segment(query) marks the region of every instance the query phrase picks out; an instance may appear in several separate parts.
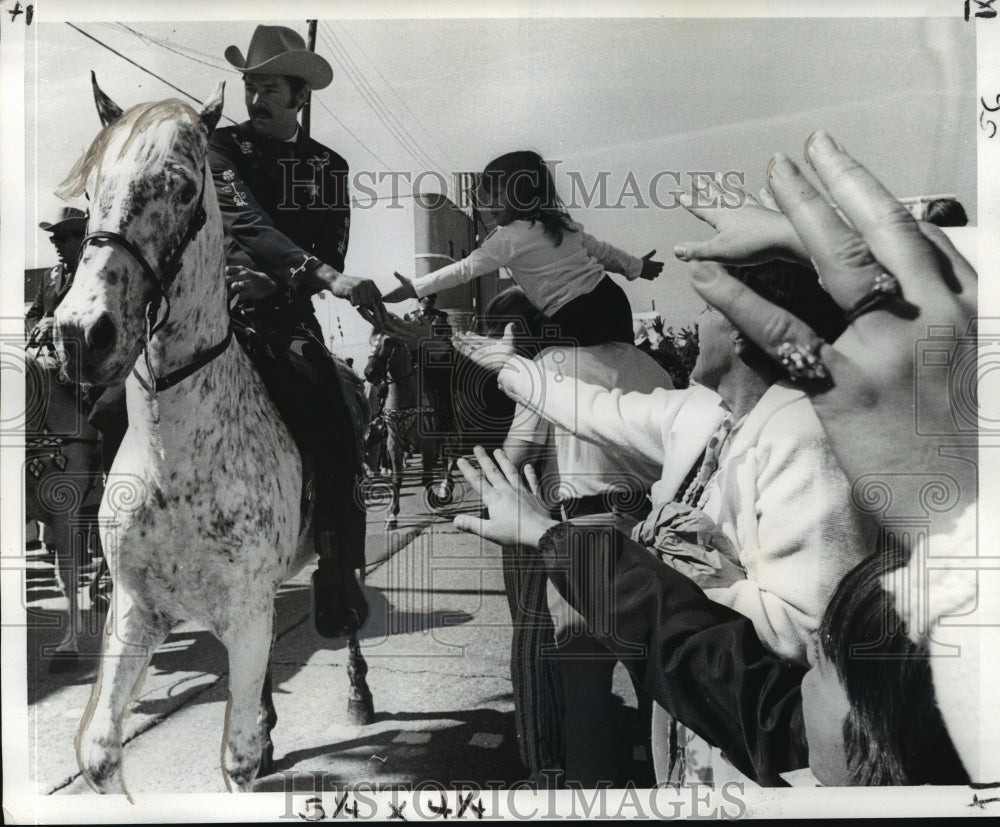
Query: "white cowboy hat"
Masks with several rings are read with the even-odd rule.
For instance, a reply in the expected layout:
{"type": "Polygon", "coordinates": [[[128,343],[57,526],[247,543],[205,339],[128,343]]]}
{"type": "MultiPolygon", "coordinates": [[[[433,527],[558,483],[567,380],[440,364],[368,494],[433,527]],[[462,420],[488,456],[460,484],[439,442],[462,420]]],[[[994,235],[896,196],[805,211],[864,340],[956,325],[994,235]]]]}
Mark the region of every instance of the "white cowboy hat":
{"type": "Polygon", "coordinates": [[[39,223],[39,227],[43,230],[54,233],[61,231],[78,231],[82,233],[86,227],[88,219],[87,213],[77,208],[67,206],[62,208],[56,221],[52,222],[43,221],[39,223]]]}
{"type": "Polygon", "coordinates": [[[240,49],[233,44],[224,51],[227,61],[245,74],[267,74],[286,75],[304,79],[311,91],[324,88],[332,82],[333,71],[326,59],[306,48],[303,38],[295,31],[287,27],[260,25],[255,28],[245,60],[240,49]]]}

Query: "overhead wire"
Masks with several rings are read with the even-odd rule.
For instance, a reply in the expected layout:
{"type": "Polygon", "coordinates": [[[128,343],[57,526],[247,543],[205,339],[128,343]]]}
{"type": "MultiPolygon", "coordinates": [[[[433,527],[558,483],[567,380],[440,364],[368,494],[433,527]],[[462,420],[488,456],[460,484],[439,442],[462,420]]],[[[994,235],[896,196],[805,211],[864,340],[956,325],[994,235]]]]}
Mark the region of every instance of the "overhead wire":
{"type": "Polygon", "coordinates": [[[396,117],[363,75],[361,71],[353,61],[345,47],[339,41],[328,25],[324,22],[320,34],[334,58],[344,71],[348,79],[390,134],[413,159],[416,163],[437,172],[441,177],[447,195],[452,186],[448,173],[435,162],[406,128],[396,117]]]}
{"type": "MultiPolygon", "coordinates": [[[[204,101],[177,86],[139,63],[123,54],[98,38],[80,28],[72,23],[66,22],[68,26],[137,68],[155,78],[169,87],[182,94],[199,104],[203,105],[204,101]]],[[[224,115],[224,117],[232,123],[236,125],[236,121],[229,117],[224,115]]]]}
{"type": "Polygon", "coordinates": [[[432,131],[425,126],[409,106],[385,77],[374,60],[369,56],[343,23],[338,24],[345,36],[349,38],[357,50],[368,62],[385,85],[392,93],[413,120],[431,140],[451,167],[457,170],[457,165],[448,152],[438,141],[432,131]]]}
{"type": "Polygon", "coordinates": [[[205,57],[200,52],[175,44],[171,41],[141,32],[123,23],[113,23],[113,27],[129,32],[144,42],[155,44],[182,57],[217,70],[221,70],[234,74],[239,74],[238,70],[231,66],[225,65],[221,62],[211,62],[200,58],[205,57]],[[193,56],[200,55],[200,57],[193,56]]]}
{"type": "Polygon", "coordinates": [[[347,78],[380,120],[387,130],[418,164],[425,165],[426,161],[418,156],[417,152],[412,148],[388,120],[384,114],[371,99],[367,93],[362,87],[360,78],[333,44],[325,31],[321,30],[320,35],[326,45],[330,50],[333,57],[343,70],[347,78]]]}
{"type": "Polygon", "coordinates": [[[348,49],[344,46],[328,24],[325,24],[328,37],[336,46],[338,58],[346,62],[360,86],[356,87],[365,95],[372,106],[384,114],[397,134],[404,136],[404,143],[409,140],[409,147],[416,152],[415,159],[426,166],[435,167],[434,161],[409,131],[395,115],[391,108],[386,105],[384,101],[352,58],[348,49]]]}
{"type": "Polygon", "coordinates": [[[318,98],[314,95],[310,100],[314,103],[318,101],[322,107],[333,120],[337,123],[360,145],[377,161],[384,167],[388,167],[388,164],[384,161],[357,136],[341,119],[337,117],[322,99],[318,98]]]}

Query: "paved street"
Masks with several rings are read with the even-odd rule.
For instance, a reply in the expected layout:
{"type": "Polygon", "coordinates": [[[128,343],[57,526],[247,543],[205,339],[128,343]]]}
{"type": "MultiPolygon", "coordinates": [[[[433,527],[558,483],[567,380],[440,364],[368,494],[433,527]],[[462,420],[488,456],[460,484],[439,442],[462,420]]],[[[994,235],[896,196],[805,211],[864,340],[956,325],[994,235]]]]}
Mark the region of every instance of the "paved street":
{"type": "MultiPolygon", "coordinates": [[[[511,785],[527,775],[519,760],[514,726],[509,664],[511,632],[497,546],[455,531],[450,521],[456,513],[479,510],[479,501],[462,483],[456,487],[454,503],[435,514],[428,509],[411,466],[404,492],[398,529],[386,533],[381,502],[369,507],[367,592],[372,612],[361,639],[376,711],[374,724],[354,726],[347,719],[347,654],[343,643],[328,645],[314,637],[309,619],[309,567],[282,588],[277,603],[278,635],[273,658],[275,704],[279,719],[274,734],[275,772],[256,781],[259,791],[282,791],[293,777],[296,788],[314,789],[318,777],[326,789],[359,783],[415,785],[427,781],[511,785]]],[[[176,630],[156,654],[126,724],[125,777],[130,792],[225,792],[220,760],[226,693],[226,651],[208,632],[187,623],[176,630]]],[[[49,625],[59,601],[44,552],[29,555],[28,606],[35,623],[29,635],[28,686],[31,773],[39,793],[90,793],[76,766],[73,741],[96,672],[101,614],[95,611],[84,615],[93,622],[79,666],[68,673],[51,673],[45,647],[58,640],[59,630],[49,625]]],[[[624,763],[637,783],[651,783],[639,734],[634,694],[621,666],[616,675],[624,763]]]]}

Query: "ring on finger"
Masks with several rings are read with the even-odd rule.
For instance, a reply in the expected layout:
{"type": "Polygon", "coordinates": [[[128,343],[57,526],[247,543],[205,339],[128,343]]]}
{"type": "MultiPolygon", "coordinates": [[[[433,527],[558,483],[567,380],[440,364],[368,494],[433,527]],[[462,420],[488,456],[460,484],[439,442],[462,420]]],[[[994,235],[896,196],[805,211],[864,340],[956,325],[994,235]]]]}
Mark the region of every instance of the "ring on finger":
{"type": "Polygon", "coordinates": [[[828,370],[819,355],[822,344],[818,342],[808,346],[786,341],[779,345],[776,352],[779,360],[793,382],[814,381],[818,380],[829,381],[830,375],[828,370]]]}
{"type": "Polygon", "coordinates": [[[888,272],[883,271],[877,275],[871,288],[845,315],[845,320],[849,323],[863,315],[876,309],[889,299],[901,297],[901,290],[898,280],[888,272]]]}

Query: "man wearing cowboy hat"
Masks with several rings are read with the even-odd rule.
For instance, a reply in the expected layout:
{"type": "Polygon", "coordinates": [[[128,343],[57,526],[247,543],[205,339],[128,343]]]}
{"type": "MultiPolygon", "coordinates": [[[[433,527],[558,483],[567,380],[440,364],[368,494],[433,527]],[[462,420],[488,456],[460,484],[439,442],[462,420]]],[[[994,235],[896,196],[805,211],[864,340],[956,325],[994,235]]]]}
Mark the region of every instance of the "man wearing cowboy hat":
{"type": "Polygon", "coordinates": [[[355,490],[363,472],[354,435],[355,425],[336,366],[323,344],[324,338],[312,307],[312,296],[324,290],[349,301],[373,321],[382,319],[381,293],[372,281],[343,274],[350,220],[347,163],[339,154],[306,136],[298,124],[298,113],[312,91],[327,87],[334,72],[324,58],[306,49],[302,37],[287,27],[262,25],[255,28],[246,57],[235,45],[226,48],[225,58],[243,73],[248,120],[236,126],[216,129],[210,141],[210,161],[225,228],[228,283],[239,299],[239,311],[253,327],[276,357],[255,360],[264,382],[300,445],[316,462],[314,510],[320,565],[313,578],[316,629],[323,637],[339,637],[354,632],[367,617],[367,604],[354,572],[364,565],[365,514],[355,490]]]}
{"type": "Polygon", "coordinates": [[[59,262],[42,276],[33,303],[26,314],[25,321],[32,342],[41,343],[51,339],[54,322],[53,313],[72,285],[82,240],[85,234],[88,219],[86,213],[74,207],[62,207],[56,222],[41,221],[39,227],[50,234],[50,240],[56,250],[59,262]]]}

